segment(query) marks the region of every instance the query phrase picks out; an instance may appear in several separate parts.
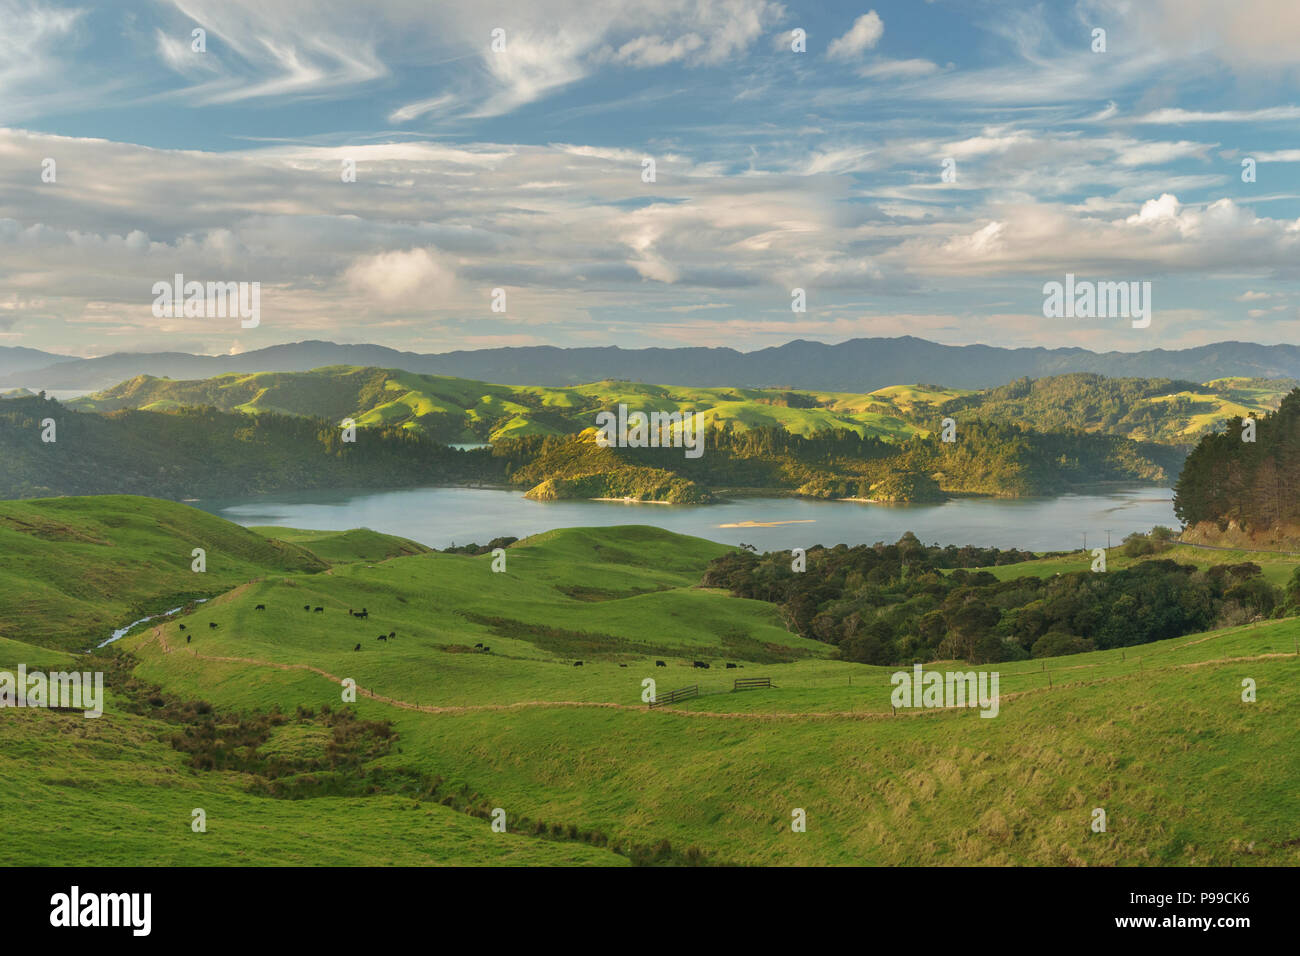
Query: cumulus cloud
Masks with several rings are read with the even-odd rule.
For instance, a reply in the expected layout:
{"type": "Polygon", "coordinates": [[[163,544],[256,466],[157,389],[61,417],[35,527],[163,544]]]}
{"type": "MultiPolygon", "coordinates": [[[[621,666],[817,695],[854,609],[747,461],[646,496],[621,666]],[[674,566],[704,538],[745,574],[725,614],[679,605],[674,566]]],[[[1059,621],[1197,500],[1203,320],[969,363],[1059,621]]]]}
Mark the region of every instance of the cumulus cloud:
{"type": "Polygon", "coordinates": [[[884,29],[883,21],[876,12],[872,10],[856,19],[848,32],[832,41],[827,48],[827,56],[832,59],[854,59],[866,51],[875,47],[883,35],[884,29]]]}
{"type": "Polygon", "coordinates": [[[427,247],[386,252],[358,258],[347,270],[345,277],[351,287],[390,305],[400,303],[417,306],[440,303],[455,285],[455,275],[436,250],[427,247]]]}

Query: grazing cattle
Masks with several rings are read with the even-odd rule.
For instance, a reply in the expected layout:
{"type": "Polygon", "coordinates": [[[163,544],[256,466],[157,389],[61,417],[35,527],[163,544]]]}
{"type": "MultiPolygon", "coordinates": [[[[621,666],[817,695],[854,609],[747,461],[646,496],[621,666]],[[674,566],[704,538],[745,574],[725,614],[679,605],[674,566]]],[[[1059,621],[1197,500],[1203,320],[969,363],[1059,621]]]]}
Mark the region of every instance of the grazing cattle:
{"type": "Polygon", "coordinates": [[[184,624],[180,624],[178,628],[182,631],[186,630],[186,625],[184,624]]]}
{"type": "Polygon", "coordinates": [[[313,607],[313,613],[322,613],[323,611],[323,607],[313,607]]]}
{"type": "Polygon", "coordinates": [[[208,625],[210,629],[215,629],[219,626],[218,623],[214,622],[209,622],[208,625]]]}
{"type": "Polygon", "coordinates": [[[707,663],[698,661],[693,661],[693,667],[696,668],[708,669],[711,666],[707,663]]]}
{"type": "Polygon", "coordinates": [[[382,634],[375,639],[387,642],[387,636],[382,634]]]}
{"type": "Polygon", "coordinates": [[[361,649],[361,644],[359,643],[355,646],[354,650],[356,651],[360,651],[361,649]]]}
{"type": "Polygon", "coordinates": [[[737,665],[733,663],[726,663],[725,667],[727,668],[725,669],[735,669],[737,665]]]}
{"type": "Polygon", "coordinates": [[[363,608],[360,612],[356,612],[355,616],[360,619],[368,619],[368,613],[367,609],[363,608]]]}
{"type": "Polygon", "coordinates": [[[267,607],[263,604],[259,604],[255,606],[255,610],[260,611],[265,611],[267,607]]]}
{"type": "Polygon", "coordinates": [[[187,634],[187,643],[188,645],[191,641],[192,635],[187,634]]]}
{"type": "Polygon", "coordinates": [[[310,605],[304,605],[303,610],[305,611],[309,611],[311,610],[310,605]]]}
{"type": "Polygon", "coordinates": [[[578,667],[579,667],[583,666],[583,661],[576,661],[573,666],[578,667]]]}
{"type": "Polygon", "coordinates": [[[484,646],[482,642],[478,642],[480,643],[476,643],[475,648],[478,649],[482,649],[484,646]]]}
{"type": "Polygon", "coordinates": [[[395,631],[390,631],[388,635],[389,639],[395,639],[395,631]]]}
{"type": "Polygon", "coordinates": [[[619,667],[624,668],[625,668],[629,665],[625,664],[619,664],[619,667]]]}
{"type": "Polygon", "coordinates": [[[483,649],[484,654],[485,653],[490,653],[491,649],[490,646],[485,645],[483,649]]]}
{"type": "Polygon", "coordinates": [[[667,666],[665,662],[661,660],[657,660],[655,664],[656,667],[665,667],[667,666]]]}

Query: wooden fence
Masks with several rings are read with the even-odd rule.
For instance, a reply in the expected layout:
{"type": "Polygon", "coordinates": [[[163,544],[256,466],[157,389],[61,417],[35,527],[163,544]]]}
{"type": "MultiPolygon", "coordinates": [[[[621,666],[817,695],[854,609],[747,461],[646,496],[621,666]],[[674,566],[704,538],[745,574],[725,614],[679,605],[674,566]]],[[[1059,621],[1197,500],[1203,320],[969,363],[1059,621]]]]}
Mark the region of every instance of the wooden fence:
{"type": "Polygon", "coordinates": [[[770,678],[766,677],[760,678],[749,678],[735,679],[734,684],[733,691],[736,691],[761,688],[771,688],[771,683],[770,678]]]}
{"type": "Polygon", "coordinates": [[[649,704],[651,708],[672,704],[681,700],[697,697],[699,693],[698,684],[672,691],[665,695],[656,695],[655,699],[651,700],[649,704]]]}

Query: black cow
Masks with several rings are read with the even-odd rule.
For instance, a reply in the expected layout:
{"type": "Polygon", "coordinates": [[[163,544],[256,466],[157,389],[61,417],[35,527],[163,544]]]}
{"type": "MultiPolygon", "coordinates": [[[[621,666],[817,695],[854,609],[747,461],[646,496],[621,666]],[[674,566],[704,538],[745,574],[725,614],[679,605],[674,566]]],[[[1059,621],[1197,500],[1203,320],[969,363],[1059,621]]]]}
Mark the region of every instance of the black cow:
{"type": "Polygon", "coordinates": [[[322,613],[323,611],[323,607],[313,607],[313,613],[322,613]]]}
{"type": "Polygon", "coordinates": [[[476,643],[475,648],[478,649],[482,649],[484,646],[482,642],[478,642],[480,643],[476,643]]]}
{"type": "Polygon", "coordinates": [[[180,623],[179,628],[182,631],[186,630],[186,625],[180,623]]]}
{"type": "Polygon", "coordinates": [[[486,653],[490,653],[491,649],[490,646],[485,645],[483,648],[483,652],[486,653]]]}
{"type": "Polygon", "coordinates": [[[737,665],[733,663],[726,663],[725,667],[727,668],[725,669],[735,669],[737,665]]]}
{"type": "Polygon", "coordinates": [[[625,668],[629,665],[625,664],[619,664],[619,667],[624,668],[625,668]]]}
{"type": "Polygon", "coordinates": [[[210,629],[215,629],[219,626],[218,623],[214,622],[208,622],[208,625],[210,629]]]}
{"type": "Polygon", "coordinates": [[[387,636],[382,634],[375,639],[387,642],[387,636]]]}
{"type": "Polygon", "coordinates": [[[355,646],[354,650],[356,651],[360,651],[361,649],[361,644],[359,643],[355,646]]]}
{"type": "Polygon", "coordinates": [[[711,666],[707,663],[698,661],[693,661],[693,667],[696,668],[708,669],[711,666]]]}
{"type": "Polygon", "coordinates": [[[578,667],[579,667],[583,666],[583,661],[576,661],[573,666],[578,667]]]}
{"type": "Polygon", "coordinates": [[[306,611],[310,611],[311,609],[310,605],[304,605],[303,610],[306,611]]]}
{"type": "Polygon", "coordinates": [[[267,607],[263,604],[259,604],[255,606],[255,610],[260,611],[265,611],[267,607]]]}
{"type": "Polygon", "coordinates": [[[395,639],[395,631],[391,631],[388,635],[389,639],[395,639]]]}
{"type": "Polygon", "coordinates": [[[665,662],[661,660],[657,660],[655,666],[658,667],[665,667],[667,666],[665,662]]]}
{"type": "Polygon", "coordinates": [[[187,635],[187,643],[188,645],[191,641],[192,635],[187,635]]]}
{"type": "Polygon", "coordinates": [[[368,612],[364,607],[361,611],[356,613],[355,616],[360,619],[368,619],[368,612]]]}

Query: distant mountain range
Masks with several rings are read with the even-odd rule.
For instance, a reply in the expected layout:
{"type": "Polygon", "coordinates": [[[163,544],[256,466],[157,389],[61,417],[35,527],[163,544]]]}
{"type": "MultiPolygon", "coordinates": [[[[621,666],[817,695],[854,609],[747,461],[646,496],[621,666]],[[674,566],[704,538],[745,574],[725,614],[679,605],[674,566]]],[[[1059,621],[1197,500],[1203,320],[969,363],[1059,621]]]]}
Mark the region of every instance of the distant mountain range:
{"type": "Polygon", "coordinates": [[[101,389],[142,374],[179,379],[200,379],[231,372],[304,371],[331,365],[369,366],[467,378],[508,385],[569,385],[616,379],[671,385],[768,386],[862,392],[902,383],[936,383],[969,389],[993,387],[1024,376],[1036,378],[1073,372],[1090,372],[1112,377],[1167,378],[1202,382],[1223,377],[1300,378],[1300,346],[1225,342],[1187,349],[1097,353],[1079,348],[1004,348],[982,345],[950,346],[905,336],[855,339],[833,345],[801,340],[752,352],[723,348],[518,347],[422,354],[373,345],[342,345],[318,340],[275,346],[234,355],[208,356],[183,353],[120,353],[89,359],[73,359],[31,349],[0,347],[0,386],[39,389],[101,389]]]}

